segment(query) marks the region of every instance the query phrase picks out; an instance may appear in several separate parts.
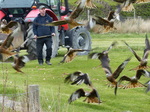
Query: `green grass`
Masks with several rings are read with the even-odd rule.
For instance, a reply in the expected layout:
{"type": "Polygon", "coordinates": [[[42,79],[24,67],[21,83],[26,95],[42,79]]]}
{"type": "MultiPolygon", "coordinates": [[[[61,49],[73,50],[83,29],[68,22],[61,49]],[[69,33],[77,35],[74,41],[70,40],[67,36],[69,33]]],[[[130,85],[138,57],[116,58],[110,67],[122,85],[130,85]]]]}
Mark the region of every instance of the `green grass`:
{"type": "MultiPolygon", "coordinates": [[[[150,109],[149,104],[150,106],[150,96],[149,98],[150,93],[144,93],[145,88],[123,89],[118,89],[118,94],[116,97],[114,94],[114,89],[106,86],[107,82],[104,71],[101,67],[95,68],[100,64],[100,60],[93,60],[87,59],[87,56],[77,56],[71,63],[58,64],[62,59],[62,57],[65,53],[67,49],[61,48],[59,50],[59,55],[51,60],[53,65],[51,66],[44,64],[43,66],[39,66],[36,60],[28,62],[22,70],[25,74],[20,73],[16,73],[16,71],[11,67],[11,63],[4,63],[0,64],[1,71],[0,82],[0,87],[3,88],[4,81],[7,76],[7,80],[6,84],[8,88],[6,88],[7,94],[14,94],[15,92],[21,96],[23,96],[22,93],[26,92],[26,85],[31,85],[35,84],[39,85],[40,93],[40,101],[42,108],[44,112],[146,112],[150,109]],[[79,99],[70,104],[66,103],[71,94],[76,90],[80,88],[85,88],[85,90],[90,91],[90,90],[85,84],[79,85],[70,85],[64,83],[64,79],[67,75],[66,74],[72,73],[79,70],[85,73],[88,73],[90,77],[94,87],[97,89],[101,99],[104,102],[100,104],[90,104],[83,102],[84,98],[79,99]]],[[[110,44],[114,41],[118,41],[118,45],[112,49],[109,53],[110,62],[110,66],[113,72],[125,59],[132,55],[131,61],[127,65],[123,72],[119,75],[121,76],[125,75],[130,76],[134,76],[136,72],[134,71],[130,71],[128,70],[135,67],[139,64],[133,55],[121,40],[125,40],[130,46],[134,48],[139,56],[142,56],[145,43],[145,34],[116,34],[112,33],[106,34],[99,34],[91,33],[92,41],[92,48],[98,47],[97,51],[101,52],[103,50],[107,49],[110,44]]],[[[144,83],[150,79],[145,77],[141,77],[140,82],[144,83]]],[[[0,94],[4,93],[1,89],[0,94]]],[[[150,37],[150,34],[147,35],[150,37]]]]}

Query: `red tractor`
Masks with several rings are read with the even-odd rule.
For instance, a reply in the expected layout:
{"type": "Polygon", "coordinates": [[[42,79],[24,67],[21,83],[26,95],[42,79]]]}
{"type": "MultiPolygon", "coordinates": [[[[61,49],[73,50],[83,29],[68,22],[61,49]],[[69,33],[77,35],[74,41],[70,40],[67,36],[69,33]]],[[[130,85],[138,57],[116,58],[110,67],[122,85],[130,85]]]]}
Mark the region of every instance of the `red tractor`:
{"type": "MultiPolygon", "coordinates": [[[[52,17],[54,21],[61,20],[63,20],[66,16],[70,14],[71,13],[70,9],[69,11],[68,0],[64,0],[63,3],[64,5],[62,6],[61,4],[62,0],[48,0],[44,2],[43,1],[45,0],[0,0],[0,20],[5,19],[9,22],[9,21],[14,20],[20,22],[24,29],[24,32],[23,37],[19,37],[14,38],[13,43],[16,47],[16,48],[23,44],[24,43],[25,43],[23,47],[20,49],[27,49],[27,52],[30,54],[34,55],[36,59],[36,48],[35,41],[37,41],[33,39],[32,24],[32,23],[34,19],[39,13],[38,7],[41,5],[45,5],[47,7],[46,10],[47,14],[48,14],[52,17]]],[[[53,37],[53,52],[52,57],[54,57],[58,54],[58,50],[60,46],[67,47],[65,48],[71,47],[75,49],[91,49],[91,37],[89,31],[83,26],[76,27],[72,29],[69,30],[68,25],[69,24],[64,24],[66,25],[56,26],[55,27],[56,35],[57,36],[53,37]]],[[[88,54],[88,51],[86,51],[78,53],[78,55],[84,55],[88,54]]],[[[0,34],[0,39],[2,39],[2,34],[0,34]]],[[[43,50],[45,53],[45,48],[46,49],[44,46],[43,50]]],[[[43,53],[44,56],[46,54],[44,53],[43,53]]]]}

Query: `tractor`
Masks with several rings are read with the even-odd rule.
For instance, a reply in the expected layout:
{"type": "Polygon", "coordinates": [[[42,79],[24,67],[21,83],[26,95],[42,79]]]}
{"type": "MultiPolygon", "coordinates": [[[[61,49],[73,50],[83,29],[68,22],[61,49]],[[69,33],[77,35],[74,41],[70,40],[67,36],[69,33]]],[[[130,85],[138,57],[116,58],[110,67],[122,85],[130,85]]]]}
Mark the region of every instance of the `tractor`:
{"type": "MultiPolygon", "coordinates": [[[[50,15],[53,19],[55,21],[62,20],[70,14],[73,11],[69,9],[68,0],[63,0],[65,1],[59,0],[13,0],[0,0],[0,20],[5,19],[8,21],[6,22],[13,21],[17,21],[23,26],[24,32],[23,36],[14,38],[13,43],[13,44],[16,48],[20,46],[21,46],[21,50],[24,49],[26,49],[28,54],[34,55],[36,60],[36,40],[34,39],[33,38],[34,35],[32,29],[33,20],[39,13],[38,7],[41,5],[47,6],[46,7],[46,13],[50,15]]],[[[53,42],[52,49],[53,47],[52,56],[53,57],[57,56],[58,52],[60,46],[65,48],[69,48],[70,47],[74,49],[91,49],[91,39],[90,32],[83,26],[79,26],[72,29],[69,29],[68,24],[63,24],[65,25],[55,26],[55,34],[57,34],[53,37],[53,42]]],[[[79,52],[78,55],[87,55],[89,51],[85,51],[83,52],[79,52]]],[[[46,48],[44,45],[43,51],[43,55],[45,55],[46,51],[45,52],[46,48]]],[[[2,34],[0,34],[0,39],[4,39],[2,34]]]]}

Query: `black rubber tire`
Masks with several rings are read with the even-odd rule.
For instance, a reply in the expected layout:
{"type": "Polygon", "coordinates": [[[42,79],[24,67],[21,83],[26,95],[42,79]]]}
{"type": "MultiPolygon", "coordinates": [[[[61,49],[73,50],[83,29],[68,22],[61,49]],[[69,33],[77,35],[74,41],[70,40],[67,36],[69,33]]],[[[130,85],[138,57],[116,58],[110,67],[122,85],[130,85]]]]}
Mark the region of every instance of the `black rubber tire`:
{"type": "Polygon", "coordinates": [[[37,40],[33,39],[34,35],[32,29],[32,24],[29,24],[29,28],[27,30],[27,34],[26,39],[28,39],[29,37],[29,39],[26,44],[27,52],[28,54],[33,56],[35,60],[36,58],[37,60],[36,46],[36,41],[37,40]]]}
{"type": "MultiPolygon", "coordinates": [[[[72,48],[75,49],[82,49],[91,50],[91,39],[90,32],[83,26],[79,26],[81,27],[78,27],[74,29],[71,30],[73,30],[71,36],[72,44],[72,48]]],[[[86,51],[82,52],[78,52],[78,55],[86,55],[90,52],[89,51],[86,51]]]]}
{"type": "MultiPolygon", "coordinates": [[[[34,35],[32,29],[32,24],[30,24],[28,29],[27,32],[27,38],[31,38],[27,41],[26,45],[28,54],[30,54],[36,58],[34,59],[37,59],[36,48],[36,40],[34,39],[33,38],[34,35]]],[[[55,34],[56,34],[53,38],[52,36],[53,41],[53,45],[52,46],[53,49],[52,54],[52,58],[56,56],[58,52],[59,42],[58,31],[57,33],[58,29],[57,31],[58,27],[55,27],[55,32],[56,30],[55,34]]],[[[44,44],[43,51],[43,58],[47,57],[46,56],[46,47],[44,44]]]]}

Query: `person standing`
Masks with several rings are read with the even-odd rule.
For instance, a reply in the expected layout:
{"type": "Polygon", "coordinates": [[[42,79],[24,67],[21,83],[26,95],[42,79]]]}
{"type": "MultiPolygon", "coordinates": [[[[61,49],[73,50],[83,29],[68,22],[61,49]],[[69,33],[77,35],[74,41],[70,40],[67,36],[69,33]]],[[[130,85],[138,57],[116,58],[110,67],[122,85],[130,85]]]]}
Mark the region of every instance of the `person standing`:
{"type": "Polygon", "coordinates": [[[36,38],[36,42],[37,56],[39,65],[43,65],[44,60],[43,57],[43,47],[45,43],[46,46],[46,57],[45,62],[47,65],[51,65],[50,60],[51,60],[52,50],[52,36],[55,36],[55,31],[54,26],[50,26],[38,25],[39,24],[46,24],[52,22],[53,20],[46,12],[45,6],[43,5],[42,4],[39,8],[39,12],[38,16],[34,19],[34,23],[39,23],[37,24],[33,24],[33,28],[34,38],[36,38]]]}

